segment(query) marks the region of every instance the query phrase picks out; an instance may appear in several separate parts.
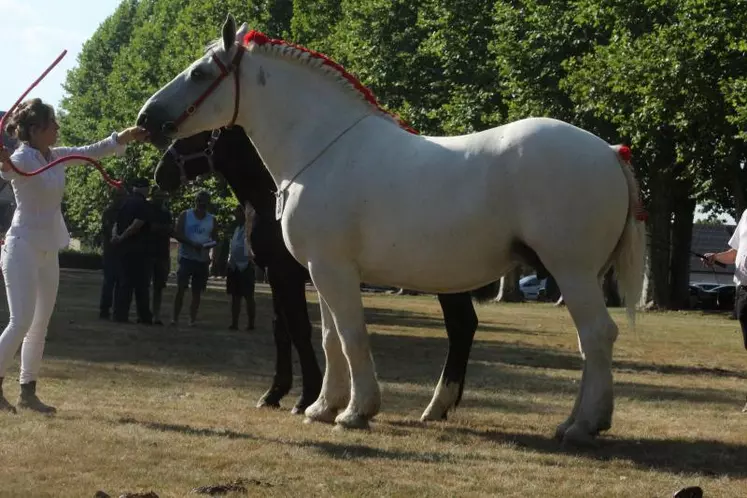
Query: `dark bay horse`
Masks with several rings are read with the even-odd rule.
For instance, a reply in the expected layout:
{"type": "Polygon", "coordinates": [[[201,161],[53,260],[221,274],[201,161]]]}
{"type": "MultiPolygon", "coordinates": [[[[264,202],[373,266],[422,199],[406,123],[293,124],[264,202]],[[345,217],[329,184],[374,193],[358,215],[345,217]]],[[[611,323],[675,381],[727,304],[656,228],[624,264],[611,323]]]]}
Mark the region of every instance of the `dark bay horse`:
{"type": "MultiPolygon", "coordinates": [[[[279,407],[279,402],[290,390],[292,383],[292,356],[291,345],[295,346],[301,366],[303,383],[302,393],[292,411],[301,415],[307,406],[314,402],[320,392],[322,377],[311,341],[311,328],[305,294],[306,282],[310,280],[308,270],[295,260],[284,244],[280,222],[275,220],[275,199],[276,185],[251,142],[239,125],[198,134],[175,141],[162,156],[155,173],[155,181],[161,189],[172,192],[184,184],[203,174],[217,173],[223,176],[242,204],[249,202],[255,209],[254,223],[250,237],[256,264],[265,270],[271,287],[274,312],[273,331],[276,348],[276,369],[272,385],[259,401],[258,406],[279,407]]],[[[443,312],[449,345],[447,357],[433,399],[422,416],[422,420],[446,419],[449,409],[458,405],[463,392],[467,364],[478,321],[469,292],[449,294],[438,294],[438,298],[443,312]]],[[[479,300],[487,296],[475,291],[474,295],[479,300]]]]}

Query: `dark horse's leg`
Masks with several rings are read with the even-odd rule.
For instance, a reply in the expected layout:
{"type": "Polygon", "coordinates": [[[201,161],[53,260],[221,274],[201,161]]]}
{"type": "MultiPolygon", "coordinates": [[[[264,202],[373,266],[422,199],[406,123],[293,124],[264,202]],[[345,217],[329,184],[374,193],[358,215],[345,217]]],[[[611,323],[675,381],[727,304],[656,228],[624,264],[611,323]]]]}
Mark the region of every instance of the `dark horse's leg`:
{"type": "Polygon", "coordinates": [[[311,341],[311,327],[305,295],[306,270],[294,260],[285,259],[273,263],[268,268],[267,273],[272,290],[275,313],[274,332],[276,347],[276,373],[271,387],[260,399],[258,406],[269,406],[278,407],[281,398],[287,394],[292,384],[292,362],[291,343],[296,348],[301,366],[303,386],[302,394],[292,410],[295,414],[303,414],[305,408],[316,400],[321,388],[322,376],[311,341]]]}
{"type": "Polygon", "coordinates": [[[271,387],[263,394],[256,407],[268,407],[279,408],[281,399],[289,392],[292,386],[292,360],[291,341],[283,311],[284,305],[283,301],[284,297],[281,288],[283,284],[282,272],[276,271],[275,265],[269,265],[264,269],[271,288],[274,317],[273,318],[273,335],[276,348],[276,358],[275,373],[271,387]]]}
{"type": "Polygon", "coordinates": [[[438,298],[442,308],[449,344],[447,358],[438,384],[431,402],[422,415],[420,420],[445,420],[449,409],[458,405],[461,399],[464,387],[467,365],[474,336],[478,323],[470,292],[453,294],[439,294],[438,298]]]}
{"type": "Polygon", "coordinates": [[[292,410],[293,413],[303,415],[306,408],[314,402],[320,394],[323,376],[311,341],[312,329],[306,299],[306,283],[309,278],[308,271],[293,259],[294,267],[289,264],[291,275],[287,279],[287,305],[284,310],[289,334],[298,355],[301,368],[303,386],[301,394],[292,410]]]}

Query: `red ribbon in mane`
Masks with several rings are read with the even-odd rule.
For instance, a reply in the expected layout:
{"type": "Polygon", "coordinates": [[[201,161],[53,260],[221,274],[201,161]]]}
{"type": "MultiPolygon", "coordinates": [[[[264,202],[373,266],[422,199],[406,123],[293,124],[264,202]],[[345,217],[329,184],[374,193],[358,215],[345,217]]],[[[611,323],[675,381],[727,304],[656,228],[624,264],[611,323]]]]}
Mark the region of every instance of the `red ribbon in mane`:
{"type": "MultiPolygon", "coordinates": [[[[29,172],[21,171],[10,159],[8,162],[11,168],[20,175],[28,177],[35,176],[63,162],[74,160],[82,160],[91,163],[101,174],[105,182],[116,188],[122,188],[122,182],[111,178],[106,172],[99,162],[91,158],[80,155],[70,155],[58,159],[36,170],[29,172]]],[[[68,52],[65,49],[57,58],[27,90],[22,95],[0,120],[0,149],[4,149],[3,137],[3,133],[5,129],[5,119],[12,114],[15,109],[26,96],[59,62],[68,52]]]]}
{"type": "Polygon", "coordinates": [[[404,120],[392,113],[382,108],[373,94],[371,90],[364,86],[360,81],[347,71],[339,64],[323,54],[296,44],[277,39],[272,39],[263,33],[252,30],[244,36],[244,44],[247,45],[251,42],[261,45],[269,44],[274,45],[288,46],[309,54],[313,57],[322,60],[324,65],[329,66],[335,69],[361,93],[367,101],[382,112],[391,116],[395,119],[402,128],[411,133],[418,134],[418,132],[407,124],[404,120]]]}

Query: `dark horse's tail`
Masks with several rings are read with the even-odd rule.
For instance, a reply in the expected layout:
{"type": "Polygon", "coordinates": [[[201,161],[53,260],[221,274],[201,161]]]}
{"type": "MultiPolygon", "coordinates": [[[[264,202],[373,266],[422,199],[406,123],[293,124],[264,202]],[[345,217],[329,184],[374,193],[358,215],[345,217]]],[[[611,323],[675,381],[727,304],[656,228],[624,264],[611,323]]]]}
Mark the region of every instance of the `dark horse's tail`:
{"type": "Polygon", "coordinates": [[[497,280],[486,285],[470,291],[471,296],[479,303],[485,303],[493,300],[497,295],[499,291],[500,287],[500,280],[497,280]]]}

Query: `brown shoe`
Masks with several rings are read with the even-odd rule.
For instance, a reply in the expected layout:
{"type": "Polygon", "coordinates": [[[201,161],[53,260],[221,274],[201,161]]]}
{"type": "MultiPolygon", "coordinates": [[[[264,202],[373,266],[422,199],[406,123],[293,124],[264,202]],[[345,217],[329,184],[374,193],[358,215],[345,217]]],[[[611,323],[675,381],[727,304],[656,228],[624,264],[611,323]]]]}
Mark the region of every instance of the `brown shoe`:
{"type": "Polygon", "coordinates": [[[56,413],[56,408],[45,404],[36,396],[36,381],[31,382],[26,384],[21,384],[21,392],[18,399],[17,406],[18,409],[23,409],[30,410],[45,414],[51,414],[56,413]]]}

